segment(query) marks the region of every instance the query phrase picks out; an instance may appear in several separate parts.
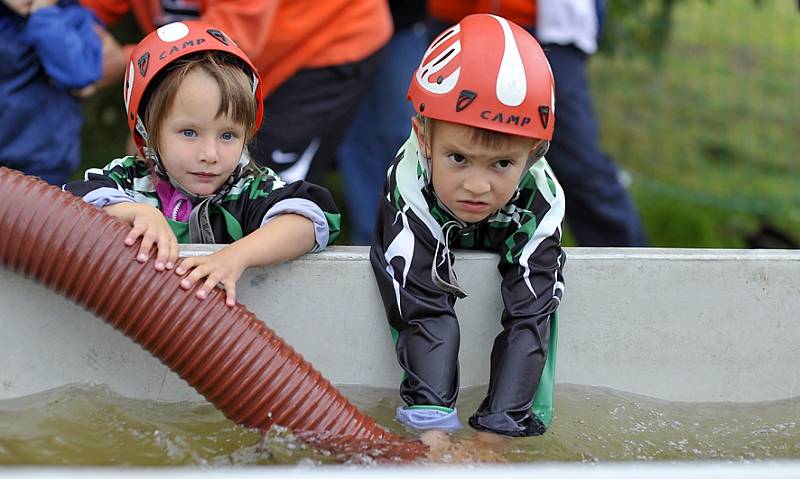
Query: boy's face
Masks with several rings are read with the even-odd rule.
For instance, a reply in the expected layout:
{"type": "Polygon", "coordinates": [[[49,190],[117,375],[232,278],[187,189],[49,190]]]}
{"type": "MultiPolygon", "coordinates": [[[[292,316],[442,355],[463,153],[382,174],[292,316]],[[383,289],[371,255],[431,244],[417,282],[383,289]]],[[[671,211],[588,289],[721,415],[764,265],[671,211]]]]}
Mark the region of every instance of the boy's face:
{"type": "Polygon", "coordinates": [[[442,121],[428,122],[430,144],[426,143],[421,119],[413,118],[414,129],[424,154],[431,159],[431,179],[433,188],[439,200],[462,221],[472,223],[483,220],[507,204],[515,192],[527,165],[528,158],[535,144],[535,140],[511,135],[502,145],[489,147],[473,138],[473,127],[442,121]]]}
{"type": "Polygon", "coordinates": [[[187,74],[181,84],[161,126],[159,137],[159,151],[161,160],[168,173],[189,191],[197,195],[210,195],[219,190],[234,171],[239,162],[244,147],[245,127],[233,121],[226,115],[217,116],[221,98],[220,89],[213,77],[201,69],[194,69],[187,74]]]}

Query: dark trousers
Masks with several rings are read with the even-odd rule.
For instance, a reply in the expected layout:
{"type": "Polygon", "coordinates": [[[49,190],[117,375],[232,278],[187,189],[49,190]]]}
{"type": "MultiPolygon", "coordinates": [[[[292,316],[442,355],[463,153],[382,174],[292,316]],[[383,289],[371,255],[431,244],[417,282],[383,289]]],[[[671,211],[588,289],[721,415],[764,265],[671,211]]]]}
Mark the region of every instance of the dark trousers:
{"type": "Polygon", "coordinates": [[[598,129],[593,110],[592,101],[586,74],[586,54],[572,46],[543,45],[554,75],[556,88],[555,130],[550,149],[546,156],[565,192],[566,202],[566,221],[580,246],[646,246],[646,240],[638,213],[620,179],[618,170],[611,158],[601,151],[598,142],[598,129]]]}
{"type": "Polygon", "coordinates": [[[264,100],[264,121],[250,149],[253,158],[259,165],[271,167],[287,182],[304,179],[314,183],[321,183],[331,169],[336,150],[353,118],[361,98],[364,94],[383,57],[383,49],[360,61],[343,65],[301,70],[282,84],[264,100]]]}

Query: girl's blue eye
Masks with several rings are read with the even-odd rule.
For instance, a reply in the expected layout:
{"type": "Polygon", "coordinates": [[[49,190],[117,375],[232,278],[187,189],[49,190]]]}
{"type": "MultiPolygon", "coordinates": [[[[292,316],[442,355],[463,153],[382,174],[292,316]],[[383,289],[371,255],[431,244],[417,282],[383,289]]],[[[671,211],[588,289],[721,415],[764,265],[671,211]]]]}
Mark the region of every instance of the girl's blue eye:
{"type": "Polygon", "coordinates": [[[181,132],[183,136],[188,137],[194,137],[196,136],[196,132],[194,130],[190,129],[185,129],[181,132]]]}
{"type": "Polygon", "coordinates": [[[234,133],[230,132],[226,132],[222,134],[223,141],[224,140],[229,141],[234,139],[236,136],[234,133]]]}

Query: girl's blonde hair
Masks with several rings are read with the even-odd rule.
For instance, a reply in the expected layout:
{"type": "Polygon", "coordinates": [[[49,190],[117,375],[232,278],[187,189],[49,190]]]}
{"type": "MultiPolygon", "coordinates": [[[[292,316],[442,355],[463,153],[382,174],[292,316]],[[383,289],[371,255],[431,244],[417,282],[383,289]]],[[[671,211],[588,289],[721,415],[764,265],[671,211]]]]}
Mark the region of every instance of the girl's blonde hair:
{"type": "MultiPolygon", "coordinates": [[[[253,93],[252,77],[248,72],[247,66],[234,56],[225,52],[215,51],[205,51],[178,59],[165,71],[163,79],[154,82],[154,87],[151,92],[146,92],[143,101],[146,105],[143,119],[145,128],[149,135],[148,146],[154,153],[159,154],[160,130],[180,88],[186,76],[197,68],[209,74],[216,82],[220,89],[221,99],[217,115],[227,115],[235,122],[245,126],[245,145],[252,139],[258,108],[257,100],[253,93]]],[[[152,167],[152,159],[144,158],[148,165],[152,167]]],[[[252,163],[249,167],[255,167],[252,163]]]]}

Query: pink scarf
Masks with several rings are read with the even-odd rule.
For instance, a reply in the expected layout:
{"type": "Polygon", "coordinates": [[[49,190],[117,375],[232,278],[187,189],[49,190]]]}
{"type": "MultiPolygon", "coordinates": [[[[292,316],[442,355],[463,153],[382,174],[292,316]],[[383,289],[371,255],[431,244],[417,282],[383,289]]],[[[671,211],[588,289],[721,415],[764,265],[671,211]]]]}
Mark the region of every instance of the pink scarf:
{"type": "Polygon", "coordinates": [[[164,215],[169,219],[181,222],[188,222],[192,206],[190,199],[183,193],[176,188],[167,181],[157,181],[156,191],[161,203],[161,209],[164,215]]]}

